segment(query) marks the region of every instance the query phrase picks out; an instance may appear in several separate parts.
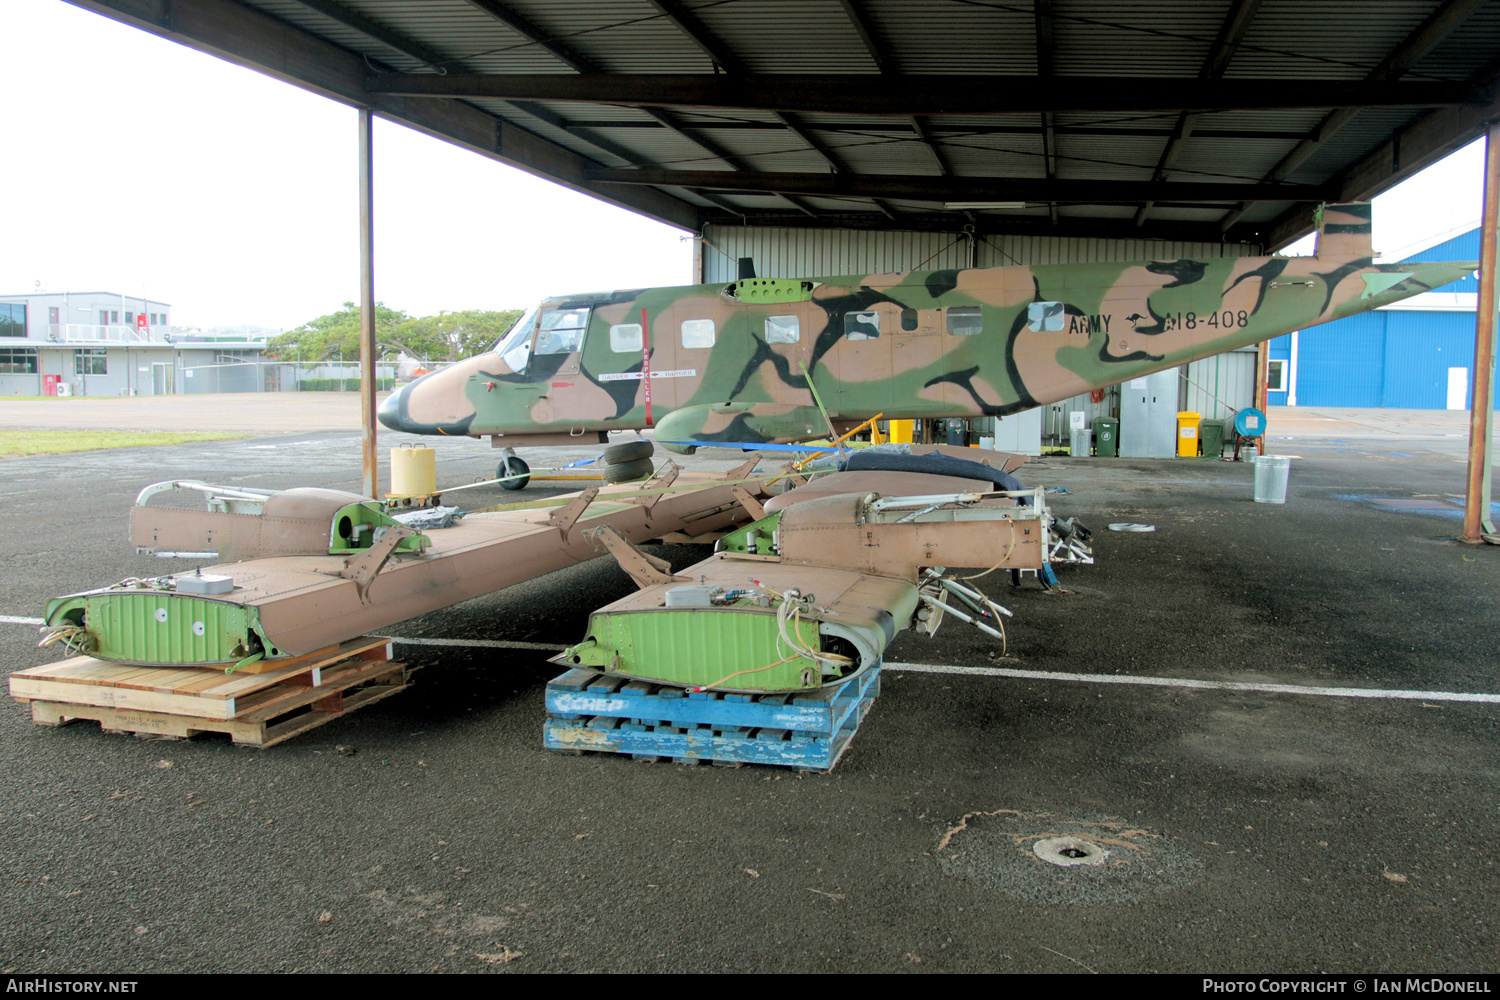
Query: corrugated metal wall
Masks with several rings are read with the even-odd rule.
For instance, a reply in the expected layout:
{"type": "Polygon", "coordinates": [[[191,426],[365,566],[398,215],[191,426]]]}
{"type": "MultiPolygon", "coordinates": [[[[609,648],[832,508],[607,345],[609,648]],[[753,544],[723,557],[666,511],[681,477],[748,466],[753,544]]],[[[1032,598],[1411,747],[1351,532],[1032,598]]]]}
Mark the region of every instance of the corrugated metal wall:
{"type": "Polygon", "coordinates": [[[1445,409],[1447,402],[1447,380],[1449,368],[1472,369],[1475,322],[1474,313],[1455,311],[1380,310],[1309,328],[1300,333],[1297,368],[1290,376],[1295,380],[1298,406],[1381,407],[1415,409],[1445,409]]]}
{"type": "MultiPolygon", "coordinates": [[[[970,242],[962,233],[876,232],[848,230],[710,226],[703,233],[708,245],[702,248],[703,282],[733,281],[736,277],[736,258],[753,257],[759,277],[808,277],[970,267],[970,242]]],[[[1113,240],[1027,236],[987,236],[977,241],[975,265],[981,267],[1021,264],[1081,263],[1134,260],[1252,256],[1259,248],[1241,244],[1198,243],[1145,240],[1113,240]]]]}
{"type": "MultiPolygon", "coordinates": [[[[1479,260],[1481,245],[1479,228],[1466,233],[1403,259],[1415,262],[1479,260]]],[[[1473,273],[1443,287],[1443,292],[1478,293],[1478,280],[1477,273],[1473,273]]]]}
{"type": "Polygon", "coordinates": [[[1298,406],[1381,407],[1384,372],[1386,320],[1389,313],[1373,312],[1357,315],[1302,331],[1298,338],[1299,354],[1295,376],[1298,406]]]}
{"type": "Polygon", "coordinates": [[[1252,346],[1193,362],[1185,367],[1185,376],[1181,381],[1179,410],[1199,412],[1206,419],[1224,419],[1232,417],[1233,412],[1254,404],[1254,387],[1257,353],[1252,346]]]}
{"type": "MultiPolygon", "coordinates": [[[[1464,312],[1393,311],[1376,313],[1386,319],[1386,332],[1381,405],[1388,407],[1438,409],[1446,408],[1448,368],[1463,368],[1472,375],[1475,328],[1475,315],[1464,312]]],[[[1317,329],[1302,334],[1301,343],[1305,345],[1317,335],[1317,329]]],[[[1465,398],[1465,407],[1473,400],[1465,398]]],[[[1299,404],[1305,405],[1299,394],[1299,404]]]]}

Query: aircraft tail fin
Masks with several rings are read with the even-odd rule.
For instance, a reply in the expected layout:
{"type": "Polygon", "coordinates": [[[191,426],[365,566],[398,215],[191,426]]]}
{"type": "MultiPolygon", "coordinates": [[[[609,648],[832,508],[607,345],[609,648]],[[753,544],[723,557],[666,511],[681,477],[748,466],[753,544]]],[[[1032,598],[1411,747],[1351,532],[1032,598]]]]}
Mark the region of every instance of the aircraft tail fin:
{"type": "Polygon", "coordinates": [[[1317,216],[1318,232],[1316,256],[1320,258],[1373,258],[1371,202],[1357,202],[1354,203],[1320,205],[1317,216]]]}

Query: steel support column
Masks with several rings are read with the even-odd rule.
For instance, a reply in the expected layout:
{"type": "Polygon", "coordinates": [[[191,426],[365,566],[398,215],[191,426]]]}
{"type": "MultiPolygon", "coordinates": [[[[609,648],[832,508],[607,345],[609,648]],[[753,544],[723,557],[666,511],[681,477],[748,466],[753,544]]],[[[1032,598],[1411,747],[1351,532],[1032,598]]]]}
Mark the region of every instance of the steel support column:
{"type": "Polygon", "coordinates": [[[1472,377],[1470,433],[1464,524],[1461,540],[1470,543],[1495,540],[1496,528],[1490,513],[1493,430],[1495,355],[1497,324],[1497,242],[1500,238],[1500,122],[1491,122],[1487,133],[1478,299],[1476,314],[1476,340],[1472,377]]]}
{"type": "Polygon", "coordinates": [[[363,491],[367,497],[379,499],[376,408],[376,369],[377,353],[375,337],[376,324],[373,261],[373,117],[370,108],[360,108],[358,114],[359,228],[360,252],[360,407],[361,411],[363,491]]]}

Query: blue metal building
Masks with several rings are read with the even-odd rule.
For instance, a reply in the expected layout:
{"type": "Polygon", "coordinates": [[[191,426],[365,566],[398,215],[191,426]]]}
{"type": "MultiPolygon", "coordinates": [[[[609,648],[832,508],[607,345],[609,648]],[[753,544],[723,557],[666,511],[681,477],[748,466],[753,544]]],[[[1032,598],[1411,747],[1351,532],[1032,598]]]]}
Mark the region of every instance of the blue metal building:
{"type": "MultiPolygon", "coordinates": [[[[1473,275],[1389,307],[1285,335],[1270,342],[1267,402],[1272,405],[1430,409],[1468,409],[1470,400],[1470,370],[1473,360],[1478,284],[1473,275]]],[[[1481,235],[1476,228],[1402,257],[1402,261],[1479,260],[1481,235]]]]}

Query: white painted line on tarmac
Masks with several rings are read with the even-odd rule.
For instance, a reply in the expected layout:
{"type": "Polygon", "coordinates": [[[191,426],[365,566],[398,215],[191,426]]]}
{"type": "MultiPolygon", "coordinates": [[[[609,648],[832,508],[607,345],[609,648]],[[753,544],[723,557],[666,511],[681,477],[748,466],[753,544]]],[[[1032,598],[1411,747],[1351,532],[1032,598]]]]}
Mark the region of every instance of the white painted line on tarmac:
{"type": "Polygon", "coordinates": [[[377,638],[387,639],[399,644],[458,647],[501,648],[558,652],[568,647],[563,645],[502,640],[478,640],[388,636],[373,636],[377,638]]]}
{"type": "MultiPolygon", "coordinates": [[[[1390,689],[1333,687],[1251,682],[1214,681],[1185,678],[1075,673],[887,661],[882,667],[887,671],[994,677],[1011,679],[1232,691],[1373,699],[1464,702],[1500,704],[1500,694],[1390,689]]],[[[423,646],[489,648],[558,652],[568,647],[562,645],[505,640],[459,639],[423,637],[376,636],[400,644],[423,646]]],[[[42,625],[44,619],[13,616],[0,616],[0,624],[42,625]]]]}
{"type": "Polygon", "coordinates": [[[1221,681],[1145,676],[1090,674],[998,668],[919,664],[892,661],[884,664],[883,670],[892,671],[999,677],[1015,679],[1179,688],[1376,699],[1500,703],[1500,694],[1387,689],[1308,686],[1287,684],[1221,681]]]}

